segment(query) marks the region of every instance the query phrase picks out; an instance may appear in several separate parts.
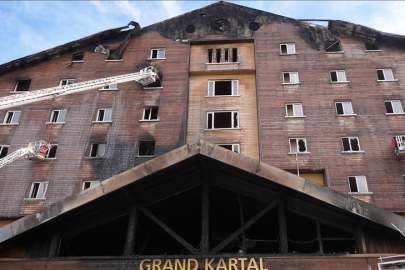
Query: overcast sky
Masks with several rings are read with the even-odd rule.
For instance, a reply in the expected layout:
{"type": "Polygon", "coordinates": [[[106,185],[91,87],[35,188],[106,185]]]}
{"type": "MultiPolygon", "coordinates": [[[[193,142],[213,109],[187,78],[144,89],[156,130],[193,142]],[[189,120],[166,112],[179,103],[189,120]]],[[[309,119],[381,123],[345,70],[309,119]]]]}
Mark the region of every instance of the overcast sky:
{"type": "MultiPolygon", "coordinates": [[[[142,26],[146,26],[211,4],[218,1],[67,1],[0,1],[0,16],[1,20],[0,35],[1,39],[0,46],[0,64],[66,43],[107,29],[126,25],[131,21],[136,21],[142,26]]],[[[386,1],[337,1],[333,2],[327,1],[227,1],[297,19],[338,19],[360,24],[386,32],[405,35],[405,17],[403,13],[405,9],[405,2],[399,1],[390,2],[386,1]]]]}

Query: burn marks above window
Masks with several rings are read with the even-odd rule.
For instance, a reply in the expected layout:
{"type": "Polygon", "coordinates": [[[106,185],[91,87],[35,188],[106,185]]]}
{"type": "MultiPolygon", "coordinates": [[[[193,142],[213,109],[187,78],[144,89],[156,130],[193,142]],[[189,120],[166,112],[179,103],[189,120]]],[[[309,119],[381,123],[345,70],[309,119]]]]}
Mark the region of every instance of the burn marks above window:
{"type": "Polygon", "coordinates": [[[14,92],[28,91],[29,89],[29,85],[30,87],[31,80],[17,80],[14,90],[14,92]]]}
{"type": "Polygon", "coordinates": [[[253,31],[257,31],[260,27],[260,24],[256,22],[251,22],[249,25],[249,29],[253,31]]]}
{"type": "Polygon", "coordinates": [[[194,33],[196,29],[195,26],[196,25],[191,24],[189,25],[187,25],[185,30],[186,30],[187,33],[194,33]]]}
{"type": "Polygon", "coordinates": [[[230,29],[230,22],[228,20],[224,19],[219,19],[221,20],[217,20],[214,25],[214,29],[221,32],[224,32],[230,29]]]}

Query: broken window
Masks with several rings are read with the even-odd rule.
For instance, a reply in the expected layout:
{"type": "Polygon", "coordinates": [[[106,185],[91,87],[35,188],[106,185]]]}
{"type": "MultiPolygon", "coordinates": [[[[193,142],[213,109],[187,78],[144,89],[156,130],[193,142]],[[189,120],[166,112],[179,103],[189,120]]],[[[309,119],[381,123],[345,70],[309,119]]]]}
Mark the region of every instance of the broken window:
{"type": "Polygon", "coordinates": [[[84,54],[85,53],[77,53],[72,55],[72,60],[70,61],[75,62],[83,62],[84,54]]]}
{"type": "Polygon", "coordinates": [[[303,115],[303,111],[302,104],[300,103],[294,103],[290,104],[286,104],[286,116],[291,117],[301,117],[305,115],[303,115]]]}
{"type": "Polygon", "coordinates": [[[155,147],[155,141],[140,141],[139,143],[139,147],[138,156],[152,156],[154,155],[155,147]]]}
{"type": "Polygon", "coordinates": [[[47,189],[48,183],[49,182],[33,182],[31,188],[29,195],[29,198],[35,199],[40,199],[45,198],[45,194],[47,189]]]}
{"type": "Polygon", "coordinates": [[[337,114],[338,115],[353,115],[353,111],[351,102],[337,102],[335,103],[337,114]]]}
{"type": "Polygon", "coordinates": [[[306,139],[304,138],[291,138],[289,139],[290,145],[290,152],[293,153],[301,153],[308,152],[307,149],[306,143],[306,139]]]}
{"type": "Polygon", "coordinates": [[[295,44],[294,43],[291,43],[287,44],[280,44],[280,53],[283,54],[296,54],[295,48],[295,44]]]}
{"type": "Polygon", "coordinates": [[[97,183],[98,185],[99,181],[84,181],[82,186],[82,190],[84,190],[96,185],[97,183]]]}
{"type": "Polygon", "coordinates": [[[213,61],[213,49],[208,49],[208,63],[212,63],[213,61]]]}
{"type": "Polygon", "coordinates": [[[207,129],[230,129],[239,128],[238,121],[238,113],[237,111],[233,111],[231,112],[208,112],[207,115],[207,129]]]}
{"type": "Polygon", "coordinates": [[[165,49],[163,48],[159,48],[161,49],[153,49],[151,50],[151,54],[150,58],[153,59],[165,59],[165,49]]]}
{"type": "Polygon", "coordinates": [[[96,122],[106,122],[111,121],[112,115],[112,109],[99,109],[98,111],[97,118],[96,122]]]}
{"type": "Polygon", "coordinates": [[[106,148],[106,144],[98,143],[92,143],[91,146],[90,150],[90,154],[89,157],[103,157],[105,156],[106,148]]]}
{"type": "Polygon", "coordinates": [[[342,140],[343,147],[343,151],[348,152],[356,152],[361,151],[358,137],[343,137],[342,140]]]}
{"type": "Polygon", "coordinates": [[[100,89],[105,90],[116,90],[118,89],[118,85],[116,84],[110,84],[112,85],[107,85],[100,89]]]}
{"type": "Polygon", "coordinates": [[[14,92],[27,91],[29,90],[29,85],[30,87],[31,80],[18,80],[16,83],[14,90],[14,92]]]}
{"type": "Polygon", "coordinates": [[[394,79],[393,74],[391,69],[377,69],[378,81],[393,81],[394,79]]]}
{"type": "Polygon", "coordinates": [[[51,149],[47,150],[45,154],[45,158],[48,159],[55,159],[56,157],[56,152],[58,147],[59,146],[55,144],[51,144],[51,149]]]}
{"type": "Polygon", "coordinates": [[[21,112],[19,111],[8,111],[6,114],[6,115],[3,122],[5,124],[18,124],[21,112]]]}
{"type": "Polygon", "coordinates": [[[299,82],[298,72],[283,72],[283,83],[286,84],[298,84],[299,82]]]}
{"type": "Polygon", "coordinates": [[[238,62],[238,59],[237,48],[232,48],[232,62],[238,62]]]}
{"type": "Polygon", "coordinates": [[[328,52],[339,52],[341,51],[340,42],[339,40],[335,41],[325,41],[325,51],[328,52]]]}
{"type": "Polygon", "coordinates": [[[340,70],[336,71],[330,71],[330,75],[332,83],[333,82],[347,82],[346,75],[345,76],[345,71],[343,70],[340,70]]]}
{"type": "Polygon", "coordinates": [[[154,120],[158,120],[158,107],[152,107],[150,108],[144,108],[143,114],[143,118],[142,119],[147,121],[154,120]]]}
{"type": "Polygon", "coordinates": [[[162,87],[163,74],[159,71],[157,75],[158,76],[155,81],[156,82],[154,82],[150,84],[148,84],[146,88],[162,87]]]}
{"type": "Polygon", "coordinates": [[[238,144],[217,144],[220,146],[229,150],[233,151],[237,153],[240,153],[240,145],[238,144]]]}
{"type": "Polygon", "coordinates": [[[67,111],[65,110],[53,110],[51,115],[50,122],[55,123],[63,123],[65,122],[65,118],[67,111]]]}
{"type": "Polygon", "coordinates": [[[348,179],[349,180],[350,192],[357,193],[364,193],[368,192],[368,188],[366,178],[365,176],[349,176],[348,179]]]}
{"type": "Polygon", "coordinates": [[[239,94],[238,91],[238,80],[227,80],[225,81],[208,81],[208,96],[236,96],[239,94]]]}
{"type": "Polygon", "coordinates": [[[7,145],[0,145],[0,159],[5,157],[6,156],[7,156],[9,148],[9,146],[7,145]]]}
{"type": "Polygon", "coordinates": [[[366,42],[365,45],[366,46],[366,50],[371,50],[371,51],[375,50],[379,50],[379,48],[377,44],[378,43],[372,42],[366,42]]]}
{"type": "Polygon", "coordinates": [[[60,84],[60,86],[64,86],[72,84],[74,84],[75,80],[73,79],[61,79],[60,84]]]}

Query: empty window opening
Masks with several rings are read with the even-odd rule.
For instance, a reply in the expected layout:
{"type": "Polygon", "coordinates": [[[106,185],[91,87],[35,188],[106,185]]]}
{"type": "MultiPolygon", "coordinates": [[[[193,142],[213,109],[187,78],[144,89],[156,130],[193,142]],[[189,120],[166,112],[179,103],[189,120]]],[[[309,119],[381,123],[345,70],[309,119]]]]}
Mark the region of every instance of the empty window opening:
{"type": "Polygon", "coordinates": [[[330,74],[332,83],[333,82],[345,82],[347,81],[345,73],[345,71],[331,71],[330,74]]]}
{"type": "Polygon", "coordinates": [[[155,141],[140,141],[139,144],[139,148],[138,155],[141,156],[152,156],[154,155],[155,147],[155,141]]]}
{"type": "Polygon", "coordinates": [[[148,88],[157,87],[162,87],[163,74],[160,72],[158,72],[158,78],[156,78],[155,82],[152,83],[147,85],[148,88]]]}
{"type": "Polygon", "coordinates": [[[151,52],[151,57],[149,58],[154,59],[164,59],[165,57],[165,49],[163,48],[159,49],[152,49],[151,52]]]}
{"type": "Polygon", "coordinates": [[[82,190],[88,189],[89,188],[99,183],[99,181],[84,181],[82,186],[82,190]]]}
{"type": "Polygon", "coordinates": [[[283,83],[288,84],[298,84],[299,82],[298,72],[284,72],[283,75],[283,83]]]}
{"type": "Polygon", "coordinates": [[[221,49],[216,49],[216,62],[219,63],[221,62],[221,49]]]}
{"type": "Polygon", "coordinates": [[[65,110],[54,110],[51,115],[50,122],[55,123],[61,123],[65,122],[65,119],[67,111],[65,110]]]}
{"type": "Polygon", "coordinates": [[[83,61],[84,55],[84,53],[76,53],[78,54],[73,54],[72,57],[72,62],[81,61],[83,61]]]}
{"type": "Polygon", "coordinates": [[[45,197],[46,189],[47,191],[48,182],[36,182],[32,183],[31,189],[29,194],[29,198],[36,198],[38,199],[43,198],[45,197]]]}
{"type": "Polygon", "coordinates": [[[301,103],[296,103],[292,104],[286,104],[286,115],[290,117],[296,117],[305,116],[303,115],[303,111],[302,104],[301,103]]]}
{"type": "Polygon", "coordinates": [[[368,192],[368,188],[366,178],[365,176],[349,176],[348,178],[349,180],[350,192],[359,193],[363,193],[368,192]]]}
{"type": "Polygon", "coordinates": [[[295,48],[295,44],[291,43],[293,44],[280,44],[280,53],[283,54],[294,54],[296,53],[295,48]]]}
{"type": "Polygon", "coordinates": [[[112,109],[99,109],[98,111],[97,120],[95,121],[100,122],[104,122],[111,121],[112,115],[112,109]]]}
{"type": "Polygon", "coordinates": [[[225,49],[224,54],[224,59],[225,57],[224,61],[226,62],[229,62],[229,50],[227,49],[225,49]]]}
{"type": "Polygon", "coordinates": [[[28,91],[29,89],[29,85],[30,87],[31,80],[18,80],[16,83],[14,90],[16,92],[24,91],[28,91]]]}
{"type": "Polygon", "coordinates": [[[377,44],[378,43],[372,42],[367,42],[365,43],[366,49],[367,50],[379,50],[379,48],[377,44]]]}
{"type": "Polygon", "coordinates": [[[325,41],[325,51],[328,52],[336,52],[341,51],[340,42],[339,40],[335,41],[325,41]]]}
{"type": "Polygon", "coordinates": [[[398,100],[394,100],[390,101],[385,101],[385,103],[386,109],[388,114],[402,114],[403,112],[402,106],[400,101],[398,100]]]}
{"type": "Polygon", "coordinates": [[[75,80],[73,79],[62,79],[60,82],[60,86],[64,86],[72,84],[74,84],[75,80]]]}
{"type": "Polygon", "coordinates": [[[377,69],[378,80],[381,81],[385,80],[386,81],[390,81],[394,80],[393,74],[391,69],[377,69]]]}
{"type": "Polygon", "coordinates": [[[343,139],[342,137],[343,151],[352,152],[360,151],[360,146],[358,137],[344,137],[343,139]]]}
{"type": "Polygon", "coordinates": [[[52,144],[51,147],[51,149],[46,151],[45,156],[45,158],[49,159],[56,158],[56,153],[58,146],[59,145],[52,144]]]}
{"type": "Polygon", "coordinates": [[[6,115],[3,122],[5,124],[18,124],[21,112],[19,111],[8,111],[6,114],[6,115]]]}
{"type": "Polygon", "coordinates": [[[118,85],[116,84],[110,84],[112,85],[107,85],[102,88],[104,90],[113,90],[118,89],[118,85]]]}
{"type": "Polygon", "coordinates": [[[7,157],[9,146],[1,145],[0,145],[0,159],[5,157],[6,155],[7,157]]]}
{"type": "Polygon", "coordinates": [[[208,63],[212,63],[213,61],[213,49],[209,49],[208,52],[208,63]]]}
{"type": "Polygon", "coordinates": [[[208,81],[208,96],[236,96],[239,94],[238,91],[238,80],[230,80],[228,81],[208,81]]]}
{"type": "Polygon", "coordinates": [[[143,116],[143,120],[158,120],[158,107],[154,107],[150,108],[144,108],[143,116]]]}
{"type": "Polygon", "coordinates": [[[91,143],[90,156],[91,157],[103,157],[105,156],[106,148],[106,144],[97,143],[93,143],[92,145],[91,143]]]}
{"type": "Polygon", "coordinates": [[[238,112],[210,112],[208,113],[207,122],[207,129],[223,129],[227,128],[231,129],[234,128],[238,128],[238,112]]]}
{"type": "Polygon", "coordinates": [[[304,138],[294,138],[290,139],[290,152],[293,153],[300,153],[307,152],[306,139],[304,138]]]}
{"type": "Polygon", "coordinates": [[[238,57],[237,48],[232,48],[232,62],[238,62],[238,57]]]}
{"type": "Polygon", "coordinates": [[[337,102],[335,103],[336,107],[337,115],[353,115],[353,111],[351,102],[337,102]]]}
{"type": "Polygon", "coordinates": [[[237,153],[240,153],[240,145],[238,144],[217,144],[220,146],[229,150],[233,151],[237,153]]]}

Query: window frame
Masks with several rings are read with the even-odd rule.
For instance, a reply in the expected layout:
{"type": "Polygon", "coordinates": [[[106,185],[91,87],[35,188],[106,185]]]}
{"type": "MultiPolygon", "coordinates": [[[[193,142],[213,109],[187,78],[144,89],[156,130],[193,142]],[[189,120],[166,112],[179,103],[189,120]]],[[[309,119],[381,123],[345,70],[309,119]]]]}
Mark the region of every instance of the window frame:
{"type": "Polygon", "coordinates": [[[229,150],[234,152],[240,154],[241,151],[240,144],[216,144],[219,146],[223,148],[225,148],[222,146],[225,146],[230,145],[232,148],[232,150],[229,150]],[[236,150],[238,151],[235,151],[235,149],[236,147],[237,148],[236,150]]]}
{"type": "Polygon", "coordinates": [[[295,43],[281,43],[280,46],[280,55],[295,55],[297,54],[296,51],[295,43]],[[289,52],[288,47],[288,45],[294,45],[294,52],[289,52]],[[282,46],[286,46],[286,53],[283,53],[282,46]]]}
{"type": "Polygon", "coordinates": [[[21,111],[7,111],[3,121],[2,125],[19,125],[19,121],[21,116],[21,111]],[[13,123],[13,120],[15,116],[15,113],[19,113],[19,114],[17,122],[13,123]],[[13,113],[12,117],[10,121],[11,122],[6,122],[10,113],[13,113]]]}
{"type": "Polygon", "coordinates": [[[295,118],[306,117],[303,111],[303,107],[302,103],[286,103],[285,106],[286,112],[286,116],[284,117],[289,118],[295,118]],[[302,115],[295,115],[294,105],[300,105],[301,109],[302,115]],[[292,106],[293,115],[288,115],[288,106],[292,106]]]}
{"type": "Polygon", "coordinates": [[[288,154],[293,154],[291,155],[300,154],[310,154],[310,152],[308,150],[308,146],[306,138],[299,138],[295,137],[297,138],[289,138],[289,146],[290,150],[288,154]],[[298,142],[299,140],[303,140],[305,143],[305,151],[299,151],[299,148],[298,142]],[[296,144],[296,148],[298,151],[299,152],[293,152],[292,149],[292,140],[295,140],[296,144]]]}
{"type": "Polygon", "coordinates": [[[28,197],[23,200],[46,200],[46,197],[45,197],[49,183],[48,181],[43,181],[45,182],[32,182],[28,197]],[[40,189],[41,185],[43,185],[45,186],[41,197],[38,197],[38,192],[40,189]],[[33,196],[34,188],[35,184],[39,184],[39,187],[37,191],[37,193],[34,198],[33,196]]]}
{"type": "Polygon", "coordinates": [[[149,60],[150,59],[166,59],[166,48],[152,48],[151,51],[149,60]],[[159,57],[159,52],[162,51],[164,52],[164,57],[159,57]],[[156,56],[158,57],[154,58],[153,57],[153,51],[156,50],[157,52],[156,56]]]}
{"type": "Polygon", "coordinates": [[[95,185],[99,184],[101,182],[99,181],[83,181],[82,185],[82,189],[81,189],[82,191],[90,188],[94,186],[95,185]],[[85,187],[85,183],[90,183],[90,187],[86,188],[83,187],[85,187]]]}
{"type": "Polygon", "coordinates": [[[240,126],[239,111],[210,111],[212,112],[207,112],[206,122],[206,126],[205,130],[228,130],[241,129],[240,126]],[[213,116],[217,113],[231,113],[231,128],[215,128],[214,126],[215,116],[213,116]],[[208,128],[209,121],[209,117],[210,113],[212,116],[212,127],[210,128],[208,128]],[[236,114],[237,120],[237,127],[234,127],[234,114],[236,114]]]}
{"type": "Polygon", "coordinates": [[[54,160],[58,159],[56,157],[56,151],[58,148],[58,144],[51,144],[52,147],[49,151],[48,149],[45,154],[45,159],[48,160],[54,160]],[[50,150],[53,148],[56,147],[55,152],[55,157],[49,157],[50,152],[52,151],[50,150]]]}
{"type": "Polygon", "coordinates": [[[29,88],[32,81],[31,79],[26,79],[28,80],[16,80],[16,81],[13,91],[10,93],[17,93],[22,92],[22,93],[30,91],[29,90],[29,88]],[[27,90],[23,90],[17,91],[18,87],[18,84],[21,82],[29,82],[28,88],[27,90]]]}
{"type": "Polygon", "coordinates": [[[397,81],[399,80],[394,78],[392,68],[382,68],[380,69],[376,69],[377,75],[377,82],[395,81],[397,81]],[[392,75],[392,79],[388,80],[386,79],[387,75],[386,77],[386,72],[384,71],[386,71],[389,70],[390,72],[391,77],[392,75]],[[382,71],[384,78],[384,80],[380,80],[378,75],[378,71],[382,71]]]}
{"type": "Polygon", "coordinates": [[[346,75],[345,70],[333,70],[328,73],[330,73],[330,77],[331,83],[348,83],[351,82],[347,80],[347,76],[346,75]],[[340,81],[339,79],[338,72],[343,72],[345,81],[340,81]],[[336,81],[333,80],[332,75],[333,72],[335,72],[336,76],[336,81]]]}
{"type": "Polygon", "coordinates": [[[401,100],[385,100],[384,103],[387,111],[387,105],[386,105],[388,102],[392,105],[391,106],[393,113],[389,113],[388,111],[384,114],[387,115],[403,115],[404,113],[402,105],[401,100]],[[401,108],[401,112],[395,112],[394,108],[396,107],[393,106],[393,102],[399,102],[400,108],[401,108]]]}
{"type": "Polygon", "coordinates": [[[8,154],[10,147],[10,145],[0,145],[0,159],[6,157],[9,153],[8,154]],[[5,157],[1,157],[1,155],[4,149],[6,149],[7,147],[7,151],[6,155],[3,156],[5,157]]]}
{"type": "Polygon", "coordinates": [[[143,111],[142,120],[139,121],[160,121],[159,116],[159,107],[157,106],[153,106],[151,107],[147,107],[143,108],[143,111]],[[153,109],[157,109],[156,118],[157,119],[151,119],[152,115],[152,111],[153,109]],[[150,110],[148,119],[145,119],[145,115],[147,110],[150,110]]]}
{"type": "Polygon", "coordinates": [[[67,109],[61,109],[57,110],[52,110],[51,115],[49,122],[46,123],[49,124],[47,123],[51,124],[49,123],[56,124],[63,124],[67,122],[63,121],[59,121],[60,113],[62,111],[66,112],[65,113],[64,117],[64,121],[66,119],[67,109]],[[57,122],[53,122],[52,119],[54,118],[54,114],[55,112],[59,112],[57,118],[57,122]]]}
{"type": "Polygon", "coordinates": [[[112,108],[100,108],[102,109],[98,109],[96,119],[96,120],[92,122],[95,123],[111,123],[112,121],[112,110],[113,112],[112,108]],[[106,111],[109,110],[111,111],[110,118],[110,120],[105,120],[106,115],[106,111]],[[103,118],[103,120],[99,120],[100,116],[100,111],[104,111],[103,118]]]}
{"type": "Polygon", "coordinates": [[[301,84],[300,80],[299,79],[299,72],[295,71],[293,72],[282,72],[282,78],[283,80],[282,85],[294,85],[301,84]],[[292,79],[291,74],[296,74],[297,80],[297,82],[291,82],[291,77],[292,79]],[[288,74],[289,78],[289,80],[290,82],[285,82],[285,74],[288,74]]]}
{"type": "Polygon", "coordinates": [[[372,194],[369,190],[366,177],[365,175],[360,175],[356,176],[348,176],[349,192],[349,194],[372,194]],[[358,179],[361,179],[365,181],[363,183],[366,188],[366,191],[359,191],[359,188],[358,179]],[[352,188],[350,182],[350,178],[351,178],[354,177],[356,182],[356,187],[357,191],[352,191],[352,188]]]}
{"type": "Polygon", "coordinates": [[[361,147],[359,138],[356,136],[350,136],[346,137],[341,137],[342,149],[343,147],[342,153],[364,153],[364,152],[361,147]],[[352,149],[351,139],[356,139],[357,141],[358,146],[359,150],[356,150],[358,151],[352,149]],[[344,146],[343,139],[348,139],[348,144],[350,148],[350,150],[344,150],[344,146]]]}
{"type": "Polygon", "coordinates": [[[89,154],[87,158],[92,159],[104,159],[106,157],[107,149],[107,143],[91,143],[90,145],[90,149],[89,154]],[[98,155],[100,145],[104,145],[104,151],[103,155],[98,155]],[[96,155],[94,156],[90,155],[92,154],[94,145],[97,145],[96,155]]]}
{"type": "Polygon", "coordinates": [[[238,97],[240,96],[239,89],[239,80],[208,80],[208,84],[207,93],[206,97],[233,97],[237,96],[238,97]],[[215,95],[215,86],[216,82],[224,82],[226,81],[230,81],[231,83],[231,95],[215,95]],[[211,96],[210,89],[210,84],[211,82],[213,86],[212,89],[212,94],[211,96]],[[234,82],[236,82],[236,91],[234,88],[234,82]],[[233,93],[236,92],[236,94],[233,93]]]}
{"type": "Polygon", "coordinates": [[[61,87],[73,84],[75,83],[75,79],[61,79],[59,85],[59,87],[61,87]],[[63,81],[64,81],[68,82],[64,85],[62,85],[63,81]],[[69,82],[69,81],[74,81],[70,83],[69,82]]]}
{"type": "Polygon", "coordinates": [[[355,116],[358,114],[354,114],[353,105],[352,107],[352,102],[350,101],[337,101],[336,100],[335,105],[336,116],[355,116]],[[352,114],[347,113],[346,115],[345,111],[345,108],[343,104],[345,103],[349,103],[351,108],[352,114]],[[343,114],[339,114],[338,110],[337,103],[341,103],[342,105],[343,114]]]}
{"type": "Polygon", "coordinates": [[[84,62],[84,52],[79,52],[81,53],[76,53],[72,54],[71,62],[74,63],[80,63],[84,62]],[[76,56],[78,55],[82,55],[82,59],[80,60],[73,60],[75,56],[76,56]]]}

